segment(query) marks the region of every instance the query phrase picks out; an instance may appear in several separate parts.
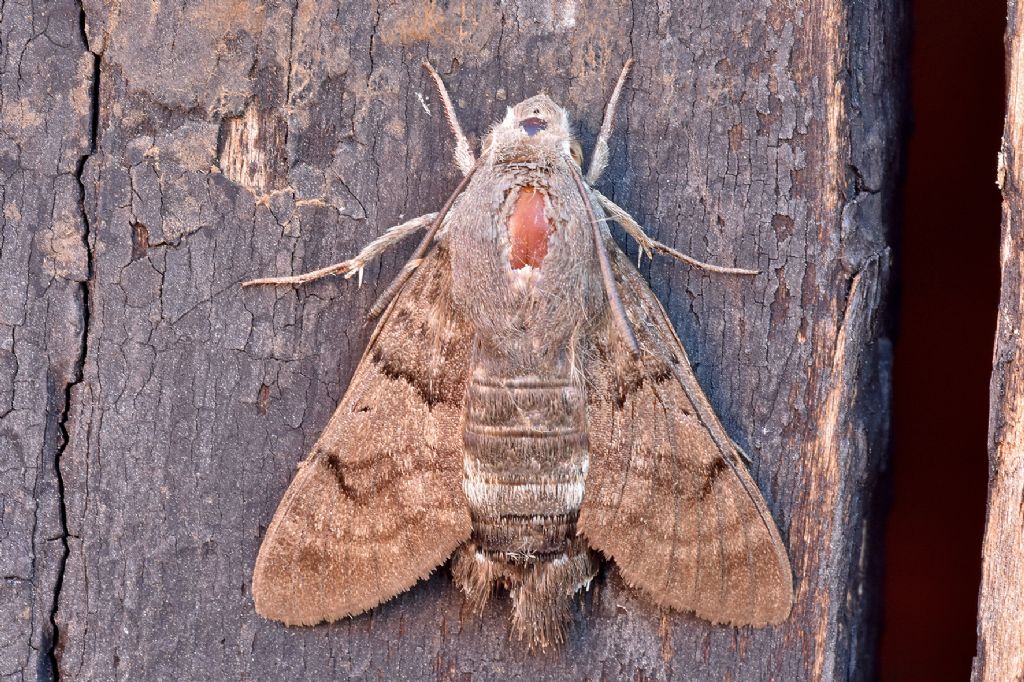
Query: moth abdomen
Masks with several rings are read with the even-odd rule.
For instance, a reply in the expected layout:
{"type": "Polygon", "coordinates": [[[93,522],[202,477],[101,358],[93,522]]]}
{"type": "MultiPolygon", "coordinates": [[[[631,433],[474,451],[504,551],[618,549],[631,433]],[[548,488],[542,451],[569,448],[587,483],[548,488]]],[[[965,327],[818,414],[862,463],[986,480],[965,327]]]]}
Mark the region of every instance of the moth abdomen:
{"type": "Polygon", "coordinates": [[[581,504],[584,491],[585,467],[565,467],[557,474],[548,474],[543,477],[513,476],[482,467],[472,461],[466,461],[464,489],[475,519],[495,519],[509,516],[553,518],[561,514],[575,514],[581,504]]]}
{"type": "Polygon", "coordinates": [[[479,611],[488,601],[495,585],[507,588],[512,603],[511,627],[520,640],[526,640],[531,648],[564,642],[566,625],[570,619],[570,605],[572,598],[579,590],[588,586],[596,573],[599,560],[581,537],[576,536],[560,550],[547,553],[511,552],[495,553],[481,549],[474,541],[463,545],[453,557],[452,572],[455,582],[464,591],[471,606],[479,611]]]}
{"type": "Polygon", "coordinates": [[[531,377],[498,378],[475,372],[467,390],[463,431],[465,486],[472,505],[486,505],[507,513],[551,514],[578,509],[589,459],[586,426],[586,399],[583,389],[564,378],[540,382],[531,377]],[[500,509],[503,500],[521,505],[532,497],[534,507],[525,511],[500,509]]]}
{"type": "Polygon", "coordinates": [[[510,514],[498,516],[473,517],[473,540],[478,549],[488,554],[491,558],[516,562],[552,560],[564,555],[567,550],[567,539],[576,535],[576,514],[529,515],[510,514]]]}
{"type": "Polygon", "coordinates": [[[464,446],[475,454],[477,460],[496,465],[498,471],[513,473],[529,471],[539,475],[552,472],[563,466],[574,466],[573,460],[585,460],[587,441],[586,433],[577,429],[541,432],[541,431],[511,433],[467,425],[463,435],[464,446]],[[515,464],[505,461],[514,458],[515,464]]]}
{"type": "Polygon", "coordinates": [[[476,425],[481,426],[516,423],[541,426],[548,429],[567,426],[580,427],[576,419],[583,406],[584,397],[579,387],[565,379],[544,379],[532,376],[504,380],[477,373],[470,384],[467,405],[467,419],[476,425]]]}
{"type": "Polygon", "coordinates": [[[521,636],[538,645],[560,640],[569,611],[568,602],[578,589],[588,583],[596,571],[597,561],[575,529],[589,465],[585,390],[568,376],[504,375],[494,371],[494,358],[482,358],[488,369],[477,366],[467,388],[463,428],[464,464],[463,484],[472,519],[471,541],[458,552],[452,569],[457,582],[478,607],[487,601],[494,583],[507,587],[513,601],[513,626],[521,636]]]}

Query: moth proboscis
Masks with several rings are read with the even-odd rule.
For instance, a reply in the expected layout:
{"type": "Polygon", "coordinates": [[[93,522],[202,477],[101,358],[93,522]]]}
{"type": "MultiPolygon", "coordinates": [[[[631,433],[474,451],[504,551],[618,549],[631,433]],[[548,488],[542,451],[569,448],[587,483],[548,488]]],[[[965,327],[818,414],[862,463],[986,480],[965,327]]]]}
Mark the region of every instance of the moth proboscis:
{"type": "Polygon", "coordinates": [[[607,215],[621,224],[649,257],[655,250],[719,273],[758,274],[701,263],[647,236],[632,217],[593,187],[606,168],[615,109],[631,65],[628,60],[610,97],[588,172],[582,176],[582,154],[565,111],[543,93],[511,107],[485,138],[478,160],[463,134],[441,78],[427,63],[455,138],[455,161],[465,178],[441,210],[391,228],[352,259],[300,276],[253,280],[250,284],[298,285],[331,274],[362,277],[364,265],[401,239],[428,228],[411,260],[370,312],[380,318],[340,405],[287,490],[262,541],[252,580],[257,612],[284,623],[309,625],[361,613],[408,589],[450,558],[455,582],[475,609],[482,609],[498,585],[510,593],[513,632],[535,648],[564,640],[574,594],[591,583],[602,555],[614,561],[626,582],[658,604],[718,623],[761,626],[786,619],[793,600],[791,567],[778,531],[737,447],[718,420],[693,373],[684,349],[659,301],[608,231],[607,215]]]}

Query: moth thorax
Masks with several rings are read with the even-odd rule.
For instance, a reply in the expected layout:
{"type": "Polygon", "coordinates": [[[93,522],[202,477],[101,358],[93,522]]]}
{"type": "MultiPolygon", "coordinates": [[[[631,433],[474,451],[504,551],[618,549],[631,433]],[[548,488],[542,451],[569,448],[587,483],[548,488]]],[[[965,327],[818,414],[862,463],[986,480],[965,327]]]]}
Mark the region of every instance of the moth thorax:
{"type": "Polygon", "coordinates": [[[525,185],[520,188],[508,222],[508,234],[511,247],[510,252],[510,264],[513,270],[520,270],[527,267],[535,269],[539,268],[548,250],[548,239],[554,228],[546,216],[546,202],[544,193],[529,185],[525,185]]]}

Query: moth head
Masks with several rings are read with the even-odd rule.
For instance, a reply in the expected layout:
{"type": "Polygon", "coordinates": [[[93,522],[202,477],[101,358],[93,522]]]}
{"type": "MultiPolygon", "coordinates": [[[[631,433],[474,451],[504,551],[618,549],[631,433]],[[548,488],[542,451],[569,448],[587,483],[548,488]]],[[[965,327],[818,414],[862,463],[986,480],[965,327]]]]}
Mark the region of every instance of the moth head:
{"type": "Polygon", "coordinates": [[[534,161],[541,162],[552,156],[563,156],[571,158],[578,166],[582,163],[582,150],[574,135],[567,112],[546,95],[539,94],[507,109],[504,119],[493,128],[484,143],[484,153],[493,152],[495,161],[499,163],[524,162],[534,161]]]}

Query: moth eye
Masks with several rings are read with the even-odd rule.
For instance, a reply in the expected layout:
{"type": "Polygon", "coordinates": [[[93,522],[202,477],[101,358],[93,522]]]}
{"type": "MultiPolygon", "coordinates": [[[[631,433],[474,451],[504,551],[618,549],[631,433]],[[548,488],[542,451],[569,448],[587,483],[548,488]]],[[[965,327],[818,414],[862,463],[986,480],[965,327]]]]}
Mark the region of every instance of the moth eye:
{"type": "Polygon", "coordinates": [[[582,168],[583,158],[583,153],[581,145],[578,142],[574,141],[570,145],[570,154],[572,158],[576,165],[582,168]]]}
{"type": "Polygon", "coordinates": [[[520,125],[527,134],[528,136],[532,137],[541,131],[546,129],[547,123],[543,120],[536,117],[531,117],[522,121],[520,125]]]}

